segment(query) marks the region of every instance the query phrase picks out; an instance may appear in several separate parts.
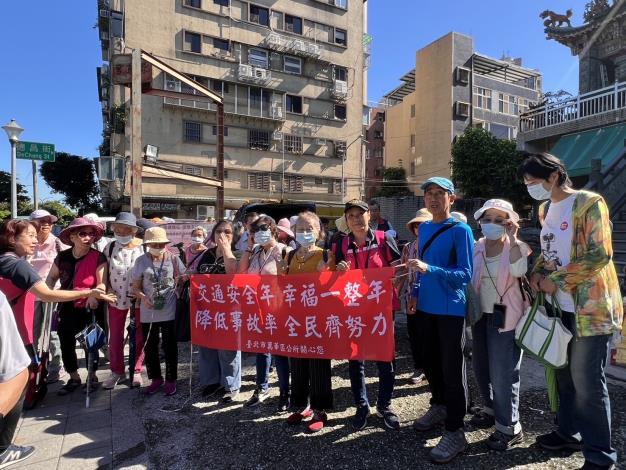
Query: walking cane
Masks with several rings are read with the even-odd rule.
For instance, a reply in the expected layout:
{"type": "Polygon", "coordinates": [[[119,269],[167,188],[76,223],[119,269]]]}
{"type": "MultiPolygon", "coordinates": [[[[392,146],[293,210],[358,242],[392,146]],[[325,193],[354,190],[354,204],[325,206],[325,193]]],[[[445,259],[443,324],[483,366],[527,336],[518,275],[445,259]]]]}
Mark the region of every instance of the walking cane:
{"type": "Polygon", "coordinates": [[[128,336],[129,353],[128,357],[129,379],[129,388],[133,387],[134,376],[135,372],[134,372],[136,360],[137,351],[136,350],[136,320],[135,316],[136,312],[136,299],[132,297],[131,303],[130,316],[129,320],[129,324],[127,328],[128,336]]]}

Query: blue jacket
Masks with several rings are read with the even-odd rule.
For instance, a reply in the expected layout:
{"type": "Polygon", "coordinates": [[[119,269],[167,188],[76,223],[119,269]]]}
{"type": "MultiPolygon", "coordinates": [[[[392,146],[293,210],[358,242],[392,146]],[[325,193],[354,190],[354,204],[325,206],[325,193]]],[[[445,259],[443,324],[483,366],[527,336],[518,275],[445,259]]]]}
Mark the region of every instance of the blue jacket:
{"type": "MultiPolygon", "coordinates": [[[[417,296],[417,310],[428,313],[465,317],[465,291],[467,284],[471,281],[473,266],[473,249],[474,241],[471,229],[467,224],[460,223],[442,233],[431,243],[422,260],[429,265],[429,269],[418,278],[420,283],[419,292],[414,291],[414,296],[417,296]]],[[[425,222],[419,226],[419,254],[424,246],[439,229],[446,224],[454,223],[454,219],[451,218],[441,223],[425,222]]]]}

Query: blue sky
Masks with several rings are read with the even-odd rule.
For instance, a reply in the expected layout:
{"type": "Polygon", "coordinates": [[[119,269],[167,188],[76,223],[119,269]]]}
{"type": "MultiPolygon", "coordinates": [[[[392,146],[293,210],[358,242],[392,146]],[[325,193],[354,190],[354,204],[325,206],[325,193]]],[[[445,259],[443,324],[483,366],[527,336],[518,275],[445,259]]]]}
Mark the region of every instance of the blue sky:
{"type": "MultiPolygon", "coordinates": [[[[61,8],[59,2],[5,2],[0,20],[0,43],[2,47],[2,72],[0,76],[0,126],[14,117],[24,129],[22,140],[54,143],[57,150],[92,157],[96,156],[101,139],[102,124],[96,84],[96,67],[101,63],[96,21],[96,0],[65,0],[61,8]]],[[[369,76],[369,99],[375,100],[399,84],[398,78],[414,66],[415,51],[452,30],[474,36],[476,51],[498,58],[505,54],[515,57],[522,57],[526,66],[541,70],[544,76],[544,90],[564,89],[577,93],[578,72],[577,61],[566,47],[552,41],[546,41],[539,13],[546,8],[563,13],[568,7],[574,10],[573,25],[581,24],[585,0],[546,0],[542,1],[514,0],[441,0],[434,2],[423,0],[369,0],[370,15],[369,30],[373,37],[372,60],[369,76]]],[[[0,138],[0,170],[10,170],[10,148],[3,132],[0,138]]],[[[18,161],[18,180],[30,188],[32,178],[30,162],[18,161]]],[[[41,181],[40,186],[41,199],[56,198],[41,181]]]]}

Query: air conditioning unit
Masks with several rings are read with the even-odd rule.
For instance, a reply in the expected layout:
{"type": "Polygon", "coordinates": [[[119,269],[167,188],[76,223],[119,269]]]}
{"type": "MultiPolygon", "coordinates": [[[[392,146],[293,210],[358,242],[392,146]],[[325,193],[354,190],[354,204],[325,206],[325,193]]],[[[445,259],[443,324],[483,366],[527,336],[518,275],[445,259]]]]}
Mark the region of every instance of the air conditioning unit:
{"type": "Polygon", "coordinates": [[[341,98],[344,99],[347,97],[348,93],[348,85],[346,81],[336,80],[333,83],[332,95],[337,98],[341,98]]]}
{"type": "Polygon", "coordinates": [[[261,68],[255,67],[253,71],[254,75],[255,78],[261,80],[269,80],[271,77],[271,73],[269,70],[261,68]]]}
{"type": "Polygon", "coordinates": [[[321,146],[327,145],[327,139],[323,138],[317,138],[316,141],[316,145],[321,146]]]}
{"type": "Polygon", "coordinates": [[[467,102],[457,101],[455,104],[455,114],[458,116],[465,117],[469,117],[470,111],[470,104],[467,102]]]}
{"type": "Polygon", "coordinates": [[[177,92],[181,92],[181,84],[179,81],[175,80],[167,79],[166,82],[166,90],[169,91],[177,92]]]}
{"type": "Polygon", "coordinates": [[[457,66],[456,69],[455,74],[455,78],[458,83],[466,85],[469,84],[471,70],[465,67],[457,66]]]}
{"type": "Polygon", "coordinates": [[[272,136],[272,140],[279,141],[283,139],[283,132],[277,130],[273,132],[272,136]]]}
{"type": "Polygon", "coordinates": [[[114,53],[120,53],[120,54],[125,52],[125,46],[124,39],[119,37],[114,37],[112,42],[113,50],[114,53]]]}
{"type": "Polygon", "coordinates": [[[99,16],[102,18],[109,18],[110,15],[109,10],[104,9],[100,9],[99,12],[99,16]]]}
{"type": "Polygon", "coordinates": [[[272,106],[271,111],[271,115],[273,119],[282,119],[283,117],[283,108],[279,106],[272,106]]]}
{"type": "Polygon", "coordinates": [[[294,51],[305,52],[307,51],[307,46],[304,41],[300,40],[296,40],[292,41],[291,46],[294,51]]]}
{"type": "Polygon", "coordinates": [[[245,64],[239,64],[238,70],[238,74],[239,78],[249,78],[253,77],[253,68],[251,65],[245,64]]]}
{"type": "Polygon", "coordinates": [[[268,46],[277,48],[282,47],[283,43],[283,38],[278,34],[274,33],[270,33],[266,38],[266,43],[268,46]]]}
{"type": "Polygon", "coordinates": [[[321,55],[321,47],[318,45],[313,43],[309,43],[307,46],[307,53],[311,55],[317,57],[321,55]]]}

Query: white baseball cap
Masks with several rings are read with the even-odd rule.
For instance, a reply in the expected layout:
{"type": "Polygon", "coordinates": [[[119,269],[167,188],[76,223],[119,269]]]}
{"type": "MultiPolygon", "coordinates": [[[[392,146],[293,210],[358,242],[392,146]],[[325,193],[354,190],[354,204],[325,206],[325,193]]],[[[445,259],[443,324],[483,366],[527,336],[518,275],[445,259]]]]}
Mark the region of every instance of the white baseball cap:
{"type": "Polygon", "coordinates": [[[474,217],[477,221],[481,218],[485,211],[489,209],[494,209],[502,211],[508,214],[510,220],[516,223],[519,221],[519,215],[515,212],[511,203],[505,200],[499,199],[491,199],[486,201],[482,207],[477,211],[475,212],[474,217]]]}

